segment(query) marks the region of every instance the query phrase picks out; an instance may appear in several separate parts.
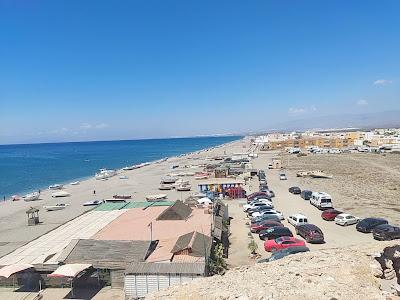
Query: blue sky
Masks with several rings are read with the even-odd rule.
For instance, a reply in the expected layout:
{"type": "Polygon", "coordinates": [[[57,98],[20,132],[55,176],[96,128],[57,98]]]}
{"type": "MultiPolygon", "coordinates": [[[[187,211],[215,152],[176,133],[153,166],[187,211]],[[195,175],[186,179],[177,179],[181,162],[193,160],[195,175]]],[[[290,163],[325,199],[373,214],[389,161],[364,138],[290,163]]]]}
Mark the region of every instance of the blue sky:
{"type": "Polygon", "coordinates": [[[143,138],[238,132],[271,128],[278,122],[321,115],[348,113],[364,113],[400,109],[400,17],[400,1],[266,1],[100,1],[49,1],[0,0],[0,143],[143,138]]]}

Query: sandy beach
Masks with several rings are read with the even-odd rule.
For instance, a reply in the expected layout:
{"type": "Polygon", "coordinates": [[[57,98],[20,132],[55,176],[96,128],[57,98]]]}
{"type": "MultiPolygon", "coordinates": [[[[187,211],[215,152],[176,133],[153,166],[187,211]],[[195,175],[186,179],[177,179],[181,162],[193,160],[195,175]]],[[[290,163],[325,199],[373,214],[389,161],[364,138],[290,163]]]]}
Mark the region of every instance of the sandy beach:
{"type": "Polygon", "coordinates": [[[245,151],[244,146],[248,146],[242,139],[222,145],[177,157],[172,157],[165,161],[158,163],[154,163],[138,169],[127,171],[119,170],[118,175],[104,181],[94,179],[94,173],[92,178],[81,181],[79,185],[65,185],[63,190],[69,192],[72,196],[63,198],[52,198],[51,194],[55,191],[45,190],[41,191],[40,200],[28,202],[22,200],[1,202],[0,207],[0,256],[4,256],[17,248],[76,217],[94,208],[92,207],[84,207],[82,203],[97,199],[109,199],[116,195],[132,195],[131,201],[145,201],[146,195],[163,193],[168,195],[168,201],[183,200],[191,194],[198,192],[196,181],[192,176],[183,177],[192,184],[192,190],[188,192],[179,192],[174,190],[164,191],[158,190],[161,177],[171,173],[202,171],[202,168],[193,167],[206,163],[208,157],[245,151]],[[39,208],[40,225],[28,227],[26,211],[31,207],[39,208]],[[67,203],[71,205],[61,211],[46,211],[43,206],[57,203],[67,203]],[[129,179],[120,179],[119,176],[127,176],[129,179]],[[178,165],[178,168],[172,169],[172,165],[178,165]],[[92,191],[96,191],[95,196],[92,191]]]}

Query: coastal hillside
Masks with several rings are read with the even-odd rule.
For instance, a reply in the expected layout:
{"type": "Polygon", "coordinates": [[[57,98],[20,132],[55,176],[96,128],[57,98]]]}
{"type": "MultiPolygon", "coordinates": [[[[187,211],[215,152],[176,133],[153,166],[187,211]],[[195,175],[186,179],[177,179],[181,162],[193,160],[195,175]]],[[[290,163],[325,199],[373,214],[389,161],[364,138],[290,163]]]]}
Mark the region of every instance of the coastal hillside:
{"type": "Polygon", "coordinates": [[[396,273],[399,274],[400,246],[391,243],[383,243],[379,246],[361,248],[355,247],[344,249],[331,249],[316,251],[294,255],[273,262],[239,267],[231,270],[222,276],[216,276],[195,280],[187,284],[173,287],[147,296],[148,299],[284,299],[327,299],[331,300],[340,299],[400,299],[400,297],[394,296],[390,286],[396,283],[396,273]],[[386,277],[387,281],[378,277],[386,277]],[[378,261],[382,262],[383,268],[378,261]]]}

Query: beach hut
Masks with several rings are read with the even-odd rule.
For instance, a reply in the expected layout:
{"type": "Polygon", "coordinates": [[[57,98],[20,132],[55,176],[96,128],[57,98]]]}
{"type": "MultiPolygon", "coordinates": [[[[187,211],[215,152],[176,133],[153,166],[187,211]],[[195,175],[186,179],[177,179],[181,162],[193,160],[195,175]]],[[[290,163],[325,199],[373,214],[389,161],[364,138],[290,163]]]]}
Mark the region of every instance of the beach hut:
{"type": "Polygon", "coordinates": [[[26,213],[28,217],[28,226],[35,225],[39,224],[39,209],[37,208],[32,207],[26,211],[26,213]]]}

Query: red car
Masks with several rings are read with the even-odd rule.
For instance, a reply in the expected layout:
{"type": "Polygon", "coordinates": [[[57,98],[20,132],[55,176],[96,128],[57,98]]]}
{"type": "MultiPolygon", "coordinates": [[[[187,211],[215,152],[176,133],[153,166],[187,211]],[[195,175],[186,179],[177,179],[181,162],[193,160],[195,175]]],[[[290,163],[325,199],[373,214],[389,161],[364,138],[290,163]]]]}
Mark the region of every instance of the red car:
{"type": "Polygon", "coordinates": [[[248,203],[254,200],[254,198],[259,197],[270,198],[266,192],[255,192],[251,194],[247,197],[247,201],[248,203]]]}
{"type": "Polygon", "coordinates": [[[322,218],[327,221],[333,221],[336,217],[338,215],[344,213],[340,211],[335,209],[328,209],[324,211],[323,211],[321,215],[322,218]]]}
{"type": "Polygon", "coordinates": [[[278,250],[285,249],[291,247],[298,247],[302,246],[303,247],[305,246],[305,242],[302,240],[292,237],[281,237],[274,240],[266,240],[264,243],[264,247],[265,251],[269,252],[273,252],[278,250]]]}
{"type": "Polygon", "coordinates": [[[263,220],[259,222],[252,224],[250,229],[252,233],[258,233],[262,230],[268,229],[274,227],[283,227],[283,224],[277,221],[269,220],[263,220]]]}

